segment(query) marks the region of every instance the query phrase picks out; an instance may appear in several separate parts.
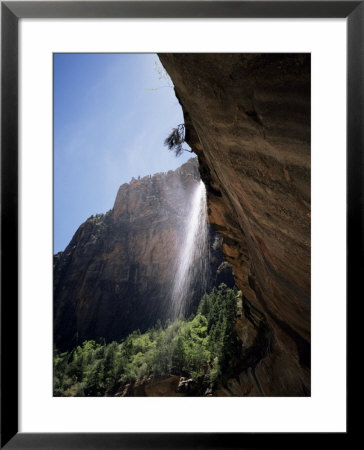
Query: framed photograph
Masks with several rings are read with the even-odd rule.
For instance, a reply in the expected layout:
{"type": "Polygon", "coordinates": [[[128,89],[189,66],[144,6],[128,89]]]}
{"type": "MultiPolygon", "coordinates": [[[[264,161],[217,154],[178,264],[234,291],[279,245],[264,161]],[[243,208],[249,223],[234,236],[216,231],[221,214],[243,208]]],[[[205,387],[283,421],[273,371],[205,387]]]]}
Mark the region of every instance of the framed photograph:
{"type": "Polygon", "coordinates": [[[362,2],[200,2],[196,1],[30,2],[1,2],[1,137],[1,446],[7,448],[245,448],[283,442],[293,446],[299,432],[302,442],[332,433],[339,441],[348,439],[347,382],[347,302],[361,268],[362,234],[362,31],[364,14],[362,2]]]}

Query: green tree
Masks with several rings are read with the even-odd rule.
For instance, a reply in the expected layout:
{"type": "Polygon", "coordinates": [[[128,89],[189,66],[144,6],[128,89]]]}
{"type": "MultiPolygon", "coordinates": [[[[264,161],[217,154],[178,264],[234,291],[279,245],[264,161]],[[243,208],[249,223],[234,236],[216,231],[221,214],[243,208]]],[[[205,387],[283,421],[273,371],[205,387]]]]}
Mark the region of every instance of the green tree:
{"type": "Polygon", "coordinates": [[[156,326],[144,333],[136,330],[120,343],[115,342],[107,343],[102,339],[97,342],[93,340],[86,341],[69,352],[60,353],[54,348],[54,395],[101,396],[111,392],[121,384],[132,382],[151,374],[162,375],[176,374],[191,377],[197,380],[205,380],[208,374],[212,386],[223,378],[241,356],[241,347],[235,331],[238,293],[223,284],[203,296],[196,315],[187,319],[167,320],[163,328],[160,321],[156,326]]]}
{"type": "Polygon", "coordinates": [[[171,132],[167,137],[164,142],[164,145],[168,147],[168,150],[173,151],[174,151],[176,157],[180,156],[184,151],[188,152],[193,153],[193,151],[189,149],[182,147],[185,142],[185,126],[184,124],[180,124],[175,128],[173,128],[171,132]]]}

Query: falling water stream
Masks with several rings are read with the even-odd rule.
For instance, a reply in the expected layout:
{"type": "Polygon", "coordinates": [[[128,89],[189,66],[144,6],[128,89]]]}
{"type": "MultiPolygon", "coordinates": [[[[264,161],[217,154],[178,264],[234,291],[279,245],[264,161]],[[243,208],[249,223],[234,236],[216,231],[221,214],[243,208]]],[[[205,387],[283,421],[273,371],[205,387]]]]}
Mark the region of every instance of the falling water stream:
{"type": "Polygon", "coordinates": [[[171,316],[175,318],[185,314],[186,310],[190,303],[194,288],[198,282],[200,293],[205,292],[208,280],[209,260],[208,234],[207,215],[206,191],[204,183],[200,181],[192,195],[191,204],[191,208],[186,223],[186,231],[176,263],[174,282],[173,284],[171,302],[171,316]]]}

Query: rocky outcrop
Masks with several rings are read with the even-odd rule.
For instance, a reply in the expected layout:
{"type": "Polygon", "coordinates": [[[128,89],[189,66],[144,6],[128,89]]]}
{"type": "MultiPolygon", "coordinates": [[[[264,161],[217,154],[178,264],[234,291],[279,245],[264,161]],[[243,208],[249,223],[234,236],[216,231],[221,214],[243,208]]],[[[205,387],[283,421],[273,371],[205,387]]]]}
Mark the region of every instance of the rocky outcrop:
{"type": "MultiPolygon", "coordinates": [[[[191,159],[177,170],[133,180],[119,188],[113,209],[106,213],[91,217],[80,226],[65,251],[54,256],[54,341],[59,350],[67,349],[87,339],[104,338],[108,341],[121,339],[134,330],[144,331],[155,324],[158,319],[164,320],[169,317],[169,307],[172,284],[180,248],[186,231],[186,220],[190,206],[191,194],[200,180],[196,158],[191,159]]],[[[224,282],[231,286],[234,282],[230,267],[224,267],[221,250],[221,238],[210,229],[210,272],[209,287],[224,282]]],[[[192,289],[189,313],[195,309],[202,294],[198,276],[192,289]]]]}
{"type": "Polygon", "coordinates": [[[123,385],[116,384],[111,390],[105,393],[105,396],[126,397],[191,397],[212,396],[212,389],[210,389],[208,379],[199,380],[197,381],[191,378],[189,379],[175,375],[156,376],[150,375],[134,382],[123,385]]]}
{"type": "Polygon", "coordinates": [[[304,54],[159,54],[160,60],[171,77],[184,112],[187,142],[198,156],[201,176],[208,190],[209,221],[223,237],[223,250],[226,260],[232,264],[237,285],[243,292],[246,300],[245,315],[239,326],[245,348],[259,343],[259,351],[250,352],[249,363],[243,362],[229,392],[234,395],[309,395],[310,391],[310,123],[310,55],[304,54]]]}

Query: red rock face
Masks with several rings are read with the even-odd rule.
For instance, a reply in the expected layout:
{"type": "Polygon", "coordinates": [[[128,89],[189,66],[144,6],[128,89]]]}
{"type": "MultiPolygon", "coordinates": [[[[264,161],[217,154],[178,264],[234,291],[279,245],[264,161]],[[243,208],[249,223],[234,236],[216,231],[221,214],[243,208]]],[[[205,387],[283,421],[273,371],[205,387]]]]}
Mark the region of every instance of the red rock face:
{"type": "Polygon", "coordinates": [[[252,343],[259,327],[266,319],[270,332],[265,334],[266,352],[253,360],[248,368],[242,361],[240,383],[234,385],[230,393],[273,395],[309,395],[310,389],[310,72],[310,55],[301,54],[159,54],[160,59],[175,85],[175,91],[184,111],[187,141],[199,158],[200,172],[208,191],[209,221],[223,237],[223,251],[227,260],[232,264],[237,284],[245,295],[247,317],[239,325],[240,334],[252,343]],[[253,307],[264,313],[265,319],[256,314],[254,327],[248,316],[253,307]]]}
{"type": "MultiPolygon", "coordinates": [[[[54,274],[54,342],[59,349],[66,349],[85,340],[103,337],[108,341],[121,339],[136,329],[143,331],[155,324],[159,318],[163,320],[167,318],[175,266],[185,231],[191,195],[200,179],[196,159],[192,159],[175,171],[135,180],[120,187],[112,210],[105,214],[90,218],[80,226],[66,250],[55,257],[54,274]]],[[[210,284],[232,280],[231,271],[225,271],[227,278],[215,272],[222,261],[221,247],[211,249],[211,275],[210,284]]],[[[200,287],[197,282],[191,293],[191,309],[195,307],[201,297],[200,287]]],[[[211,231],[211,247],[216,235],[211,231]]]]}

